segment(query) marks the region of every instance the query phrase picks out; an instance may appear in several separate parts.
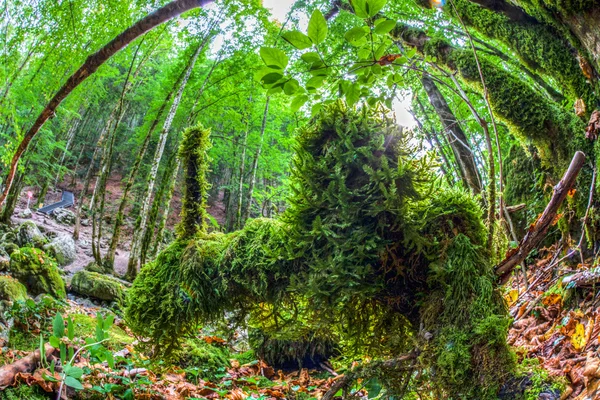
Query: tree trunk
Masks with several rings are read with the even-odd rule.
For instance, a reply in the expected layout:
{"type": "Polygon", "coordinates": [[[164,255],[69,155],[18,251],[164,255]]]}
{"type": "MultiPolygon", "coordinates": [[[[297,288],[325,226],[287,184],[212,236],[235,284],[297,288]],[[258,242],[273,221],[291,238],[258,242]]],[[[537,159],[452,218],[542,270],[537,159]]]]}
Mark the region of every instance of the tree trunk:
{"type": "Polygon", "coordinates": [[[267,97],[264,110],[261,128],[259,143],[254,156],[252,165],[251,170],[251,177],[247,195],[247,201],[244,210],[241,222],[241,227],[244,226],[246,221],[249,217],[250,210],[253,198],[253,193],[256,182],[256,178],[258,166],[258,162],[262,151],[262,147],[264,139],[264,135],[267,121],[270,97],[267,97]]]}
{"type": "Polygon", "coordinates": [[[124,212],[128,202],[129,192],[133,186],[143,159],[149,145],[153,133],[156,128],[169,101],[173,93],[173,90],[171,90],[162,104],[146,136],[128,177],[117,213],[114,226],[113,233],[109,247],[103,262],[105,268],[109,270],[114,270],[114,259],[120,237],[122,225],[124,217],[124,212]]]}
{"type": "Polygon", "coordinates": [[[188,10],[209,4],[213,0],[175,0],[143,18],[123,32],[97,52],[89,57],[85,62],[67,81],[54,96],[42,111],[30,129],[26,132],[11,161],[9,170],[4,189],[0,197],[0,206],[3,205],[17,170],[18,162],[32,140],[47,120],[55,115],[55,110],[66,97],[81,83],[117,52],[139,36],[170,19],[175,17],[188,10]]]}
{"type": "Polygon", "coordinates": [[[483,190],[471,147],[467,138],[459,123],[439,89],[431,79],[424,74],[421,79],[424,88],[444,128],[455,157],[464,178],[465,185],[475,194],[478,194],[483,190]]]}
{"type": "Polygon", "coordinates": [[[138,230],[134,233],[128,265],[127,278],[131,279],[135,278],[138,269],[141,243],[145,235],[147,220],[155,182],[158,170],[170,128],[183,94],[186,85],[196,61],[199,55],[208,42],[210,34],[198,46],[188,63],[185,74],[181,82],[166,119],[161,132],[148,179],[146,193],[140,213],[140,225],[138,230]]]}

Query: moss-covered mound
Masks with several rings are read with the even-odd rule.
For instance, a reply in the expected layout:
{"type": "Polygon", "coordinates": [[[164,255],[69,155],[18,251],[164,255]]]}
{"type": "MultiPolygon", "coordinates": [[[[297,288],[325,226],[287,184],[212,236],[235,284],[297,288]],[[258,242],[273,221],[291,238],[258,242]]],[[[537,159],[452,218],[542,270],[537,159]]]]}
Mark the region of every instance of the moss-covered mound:
{"type": "Polygon", "coordinates": [[[12,276],[13,276],[26,286],[29,292],[34,295],[45,293],[49,294],[56,298],[66,298],[65,284],[60,274],[55,261],[46,255],[44,251],[35,248],[25,247],[11,253],[10,270],[12,276]]]}
{"type": "Polygon", "coordinates": [[[321,113],[315,121],[300,131],[293,171],[291,205],[281,220],[256,219],[240,231],[229,234],[200,234],[189,240],[179,240],[144,267],[128,293],[127,318],[133,330],[152,338],[158,349],[168,349],[182,336],[197,329],[199,324],[222,316],[228,310],[243,316],[267,305],[275,315],[282,307],[314,325],[330,327],[339,337],[344,353],[386,359],[414,349],[422,355],[410,367],[388,370],[382,376],[390,394],[401,397],[407,381],[420,377],[439,390],[437,397],[492,399],[515,364],[505,340],[509,321],[502,298],[495,289],[495,279],[485,245],[487,232],[481,221],[481,210],[476,201],[463,192],[444,189],[435,183],[428,165],[407,155],[407,140],[394,125],[380,118],[380,112],[350,110],[338,103],[321,113]]]}
{"type": "Polygon", "coordinates": [[[105,301],[119,301],[124,299],[125,295],[125,286],[115,278],[95,272],[84,270],[79,270],[72,278],[70,286],[71,290],[82,295],[105,301]]]}
{"type": "Polygon", "coordinates": [[[0,278],[0,300],[10,301],[13,302],[13,301],[26,300],[27,298],[27,291],[25,286],[17,280],[9,276],[3,275],[0,278]]]}

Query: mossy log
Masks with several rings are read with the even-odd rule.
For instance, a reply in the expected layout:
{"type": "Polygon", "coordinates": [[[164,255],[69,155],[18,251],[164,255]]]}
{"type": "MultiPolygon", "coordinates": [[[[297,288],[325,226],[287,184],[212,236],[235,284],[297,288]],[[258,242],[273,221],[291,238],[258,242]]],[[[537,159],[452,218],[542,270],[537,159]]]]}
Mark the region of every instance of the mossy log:
{"type": "MultiPolygon", "coordinates": [[[[437,188],[429,165],[412,160],[407,154],[407,141],[394,126],[367,109],[356,111],[337,104],[326,109],[308,126],[300,131],[292,176],[291,205],[280,220],[260,219],[250,221],[242,230],[228,234],[198,234],[193,239],[179,239],[143,268],[128,293],[126,316],[132,330],[151,338],[159,354],[177,347],[177,340],[195,331],[200,323],[222,318],[225,312],[235,312],[241,318],[264,304],[295,311],[313,324],[328,325],[340,336],[344,351],[386,358],[405,353],[417,346],[424,354],[414,368],[428,371],[440,394],[456,397],[492,399],[514,366],[514,359],[506,343],[509,320],[503,299],[496,289],[496,280],[485,246],[487,232],[481,221],[482,209],[468,193],[437,188]]],[[[392,374],[385,380],[391,391],[401,393],[404,380],[392,374]]]]}

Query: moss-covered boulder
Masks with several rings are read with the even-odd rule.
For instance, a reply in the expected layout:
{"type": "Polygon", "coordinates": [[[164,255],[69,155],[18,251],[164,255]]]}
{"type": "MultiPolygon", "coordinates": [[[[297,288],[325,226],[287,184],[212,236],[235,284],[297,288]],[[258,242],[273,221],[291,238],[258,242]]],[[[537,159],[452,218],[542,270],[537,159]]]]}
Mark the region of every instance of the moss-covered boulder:
{"type": "Polygon", "coordinates": [[[27,300],[27,290],[25,286],[15,278],[3,274],[0,278],[0,300],[9,301],[27,300]]]}
{"type": "Polygon", "coordinates": [[[111,301],[115,301],[123,299],[125,294],[125,286],[118,280],[112,277],[95,272],[85,270],[81,270],[74,275],[71,281],[71,290],[82,295],[101,300],[111,301]]]}
{"type": "Polygon", "coordinates": [[[45,293],[51,295],[56,298],[66,298],[65,284],[57,267],[56,262],[49,257],[44,251],[35,248],[25,247],[12,253],[9,269],[12,275],[27,287],[28,292],[34,295],[45,293]]]}
{"type": "Polygon", "coordinates": [[[60,266],[66,266],[74,262],[77,254],[75,242],[71,236],[63,233],[64,234],[59,234],[51,240],[51,242],[47,244],[43,247],[45,251],[54,256],[60,266]]]}
{"type": "Polygon", "coordinates": [[[47,239],[43,234],[35,223],[31,221],[26,221],[19,226],[16,236],[16,241],[18,245],[22,247],[27,245],[40,248],[49,241],[47,239]]]}

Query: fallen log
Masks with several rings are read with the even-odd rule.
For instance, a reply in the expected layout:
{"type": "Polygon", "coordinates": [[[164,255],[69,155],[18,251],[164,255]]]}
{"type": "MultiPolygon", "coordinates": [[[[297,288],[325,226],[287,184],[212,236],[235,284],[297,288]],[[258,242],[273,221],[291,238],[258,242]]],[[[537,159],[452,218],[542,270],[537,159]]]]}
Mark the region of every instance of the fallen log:
{"type": "Polygon", "coordinates": [[[512,206],[506,206],[505,209],[508,213],[513,213],[521,210],[526,208],[527,205],[525,203],[521,203],[523,204],[520,204],[512,206]]]}
{"type": "MultiPolygon", "coordinates": [[[[31,373],[37,368],[41,361],[40,350],[38,349],[30,354],[10,364],[0,367],[0,390],[2,390],[14,383],[15,376],[19,373],[31,373]]],[[[48,344],[45,344],[45,361],[51,356],[55,349],[48,344]]]]}
{"type": "Polygon", "coordinates": [[[506,258],[495,267],[495,272],[501,284],[505,283],[513,269],[523,261],[527,256],[545,237],[550,227],[554,224],[559,207],[563,202],[574,185],[577,177],[585,161],[585,156],[583,152],[577,150],[567,170],[562,178],[554,188],[552,197],[542,214],[535,223],[531,225],[528,231],[520,242],[517,248],[510,252],[506,258]]]}

